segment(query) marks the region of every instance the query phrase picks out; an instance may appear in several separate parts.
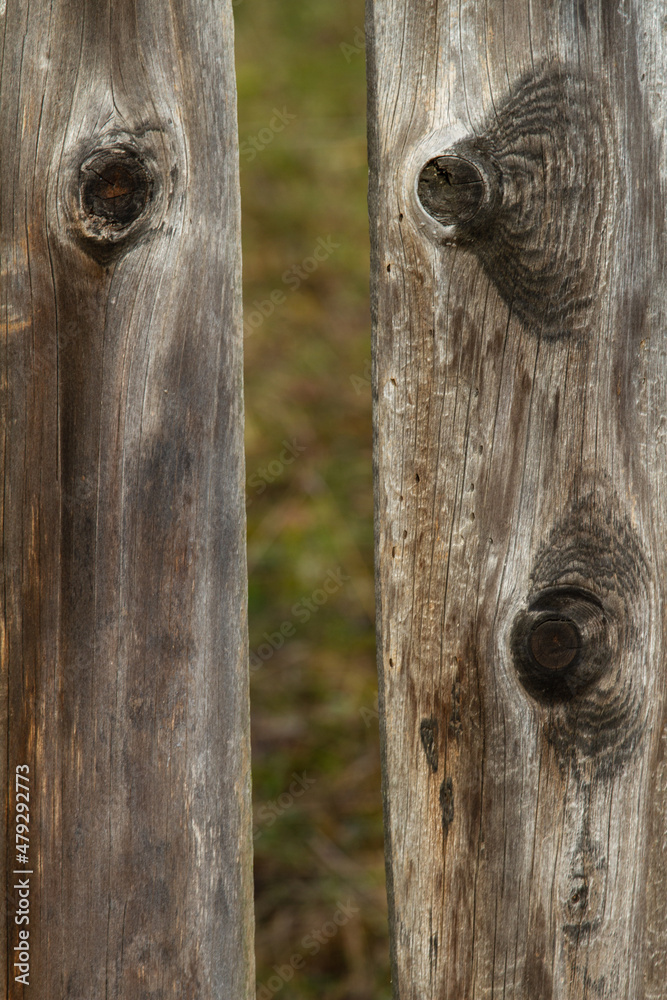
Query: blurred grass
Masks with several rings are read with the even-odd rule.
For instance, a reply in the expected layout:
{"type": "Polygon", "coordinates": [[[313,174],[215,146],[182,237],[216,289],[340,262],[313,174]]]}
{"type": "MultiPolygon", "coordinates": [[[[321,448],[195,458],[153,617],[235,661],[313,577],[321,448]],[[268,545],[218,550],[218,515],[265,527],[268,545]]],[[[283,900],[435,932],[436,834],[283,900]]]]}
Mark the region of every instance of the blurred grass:
{"type": "Polygon", "coordinates": [[[243,217],[249,570],[258,987],[259,1000],[275,996],[299,1000],[384,1000],[390,997],[381,812],[374,632],[370,361],[363,1],[235,0],[243,217]],[[298,968],[289,975],[290,958],[298,968]]]}

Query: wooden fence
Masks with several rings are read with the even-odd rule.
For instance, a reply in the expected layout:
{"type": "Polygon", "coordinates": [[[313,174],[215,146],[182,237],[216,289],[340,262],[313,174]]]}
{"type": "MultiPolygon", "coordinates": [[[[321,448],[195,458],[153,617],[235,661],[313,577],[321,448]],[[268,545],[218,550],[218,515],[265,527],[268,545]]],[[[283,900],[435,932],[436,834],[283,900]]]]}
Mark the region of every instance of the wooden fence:
{"type": "Polygon", "coordinates": [[[667,354],[665,258],[665,152],[667,33],[664,5],[640,0],[485,0],[374,0],[368,9],[375,375],[377,564],[385,812],[395,991],[400,1000],[665,1000],[667,996],[667,850],[664,619],[665,614],[667,354]]]}
{"type": "MultiPolygon", "coordinates": [[[[664,718],[667,419],[665,225],[667,19],[658,0],[368,0],[379,659],[386,833],[394,989],[399,1000],[667,1000],[667,729],[664,718]]],[[[204,0],[0,0],[0,251],[3,605],[1,623],[5,897],[2,950],[7,1000],[247,1000],[254,995],[243,483],[238,162],[231,4],[204,0]]]]}
{"type": "Polygon", "coordinates": [[[2,363],[3,714],[2,760],[7,907],[2,952],[7,996],[52,1000],[234,1000],[254,994],[242,430],[238,157],[231,3],[185,0],[172,4],[138,0],[9,0],[1,3],[0,172],[2,363]]]}

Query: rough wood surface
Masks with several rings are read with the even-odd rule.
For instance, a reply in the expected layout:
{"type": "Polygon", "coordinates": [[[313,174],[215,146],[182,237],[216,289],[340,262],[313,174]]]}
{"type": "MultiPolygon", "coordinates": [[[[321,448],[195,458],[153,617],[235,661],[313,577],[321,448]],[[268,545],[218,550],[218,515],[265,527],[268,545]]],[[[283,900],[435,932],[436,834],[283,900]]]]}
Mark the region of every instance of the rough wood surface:
{"type": "Polygon", "coordinates": [[[5,996],[68,1000],[243,1000],[254,995],[253,959],[242,433],[239,204],[232,5],[211,0],[0,0],[0,330],[3,608],[1,617],[3,830],[7,917],[2,923],[5,996]],[[17,925],[14,771],[18,765],[30,767],[29,924],[17,925]],[[16,982],[13,964],[20,929],[29,929],[29,987],[16,982]]]}
{"type": "Polygon", "coordinates": [[[661,1000],[667,998],[667,731],[664,720],[667,517],[667,357],[665,231],[667,17],[657,0],[368,0],[379,656],[383,734],[385,810],[395,996],[401,1000],[661,1000]]]}

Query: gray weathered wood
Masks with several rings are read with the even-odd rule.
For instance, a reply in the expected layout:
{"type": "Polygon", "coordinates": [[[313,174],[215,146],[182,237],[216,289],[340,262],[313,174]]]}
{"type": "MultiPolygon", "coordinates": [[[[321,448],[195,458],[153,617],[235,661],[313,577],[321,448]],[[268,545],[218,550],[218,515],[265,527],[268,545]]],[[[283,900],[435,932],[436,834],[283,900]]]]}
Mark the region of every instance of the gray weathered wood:
{"type": "Polygon", "coordinates": [[[667,730],[664,717],[667,518],[667,357],[665,231],[667,20],[659,0],[438,0],[368,0],[379,656],[384,755],[385,810],[395,996],[403,1000],[665,1000],[667,996],[667,730]]]}
{"type": "Polygon", "coordinates": [[[6,995],[64,1000],[245,999],[254,996],[243,487],[238,159],[231,3],[211,0],[0,0],[0,314],[1,318],[3,614],[1,620],[4,828],[8,919],[3,925],[6,995]],[[14,982],[15,920],[14,773],[23,763],[30,767],[30,987],[14,982]]]}

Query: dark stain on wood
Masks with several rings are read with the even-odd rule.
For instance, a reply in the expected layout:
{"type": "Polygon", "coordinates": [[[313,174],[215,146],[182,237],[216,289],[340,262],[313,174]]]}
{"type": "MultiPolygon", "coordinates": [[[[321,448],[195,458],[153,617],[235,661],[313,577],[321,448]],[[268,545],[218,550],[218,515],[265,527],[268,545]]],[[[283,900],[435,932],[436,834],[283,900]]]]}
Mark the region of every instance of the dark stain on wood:
{"type": "Polygon", "coordinates": [[[577,7],[577,14],[581,26],[584,31],[587,31],[589,26],[589,21],[586,6],[587,0],[575,0],[577,7]]]}
{"type": "Polygon", "coordinates": [[[446,835],[454,819],[454,797],[453,780],[450,775],[443,780],[440,790],[440,803],[443,833],[446,835]]]}
{"type": "Polygon", "coordinates": [[[432,933],[430,937],[430,948],[429,952],[430,966],[434,973],[434,975],[437,971],[438,957],[438,933],[432,933]]]}
{"type": "Polygon", "coordinates": [[[553,1000],[553,973],[547,953],[549,937],[546,917],[543,906],[539,903],[531,928],[531,937],[528,943],[523,977],[521,997],[534,998],[541,1000],[553,1000]]]}
{"type": "Polygon", "coordinates": [[[593,977],[585,970],[583,978],[584,1000],[610,1000],[617,995],[609,990],[613,990],[605,976],[593,977]]]}
{"type": "Polygon", "coordinates": [[[438,740],[439,724],[437,718],[430,718],[428,719],[423,719],[420,725],[420,736],[421,742],[429,767],[433,773],[437,773],[439,756],[438,745],[438,740]]]}
{"type": "Polygon", "coordinates": [[[450,738],[457,740],[460,738],[462,729],[461,710],[461,683],[457,680],[452,683],[451,698],[451,709],[448,730],[450,738]]]}

